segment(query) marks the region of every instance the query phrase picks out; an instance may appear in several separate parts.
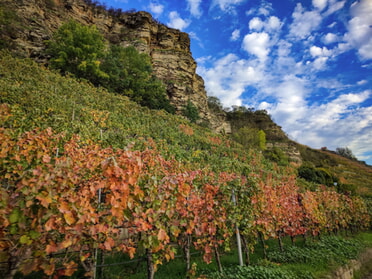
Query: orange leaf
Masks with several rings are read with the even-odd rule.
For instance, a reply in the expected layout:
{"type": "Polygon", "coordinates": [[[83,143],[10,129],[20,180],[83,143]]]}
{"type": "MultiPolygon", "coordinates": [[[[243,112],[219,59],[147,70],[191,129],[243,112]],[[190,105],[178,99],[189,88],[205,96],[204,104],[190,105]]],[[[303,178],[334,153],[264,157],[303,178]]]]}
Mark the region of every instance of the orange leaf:
{"type": "Polygon", "coordinates": [[[169,241],[169,237],[165,231],[166,230],[160,229],[157,236],[160,241],[164,241],[168,242],[169,241]]]}
{"type": "Polygon", "coordinates": [[[54,273],[55,269],[55,267],[54,263],[48,264],[44,263],[46,264],[44,264],[41,266],[43,270],[46,275],[50,276],[54,273]]]}
{"type": "Polygon", "coordinates": [[[48,206],[52,201],[51,197],[47,196],[47,194],[44,190],[43,192],[36,196],[36,200],[37,199],[40,201],[41,205],[47,208],[48,206]]]}
{"type": "Polygon", "coordinates": [[[44,156],[43,154],[42,162],[45,163],[49,163],[51,161],[51,157],[47,154],[45,154],[44,156]]]}
{"type": "Polygon", "coordinates": [[[111,238],[107,238],[105,242],[104,241],[104,246],[106,250],[111,251],[113,246],[115,245],[115,243],[113,239],[111,238]]]}
{"type": "Polygon", "coordinates": [[[57,251],[58,251],[58,249],[57,245],[53,242],[51,242],[51,243],[47,245],[45,251],[49,254],[53,253],[57,251]]]}
{"type": "Polygon", "coordinates": [[[73,274],[77,269],[77,264],[73,261],[69,261],[71,262],[65,263],[63,264],[65,268],[64,273],[65,276],[72,276],[73,274]]]}
{"type": "Polygon", "coordinates": [[[129,247],[127,250],[127,252],[132,260],[133,257],[134,259],[134,257],[136,250],[134,247],[129,247]]]}
{"type": "Polygon", "coordinates": [[[66,222],[67,222],[68,225],[72,225],[76,221],[72,213],[70,212],[66,212],[65,214],[64,212],[64,217],[66,222]]]}
{"type": "Polygon", "coordinates": [[[72,245],[73,244],[71,239],[65,239],[60,245],[61,248],[64,249],[72,245]]]}
{"type": "Polygon", "coordinates": [[[55,229],[55,217],[51,217],[45,224],[45,227],[46,231],[51,231],[49,230],[55,229]]]}

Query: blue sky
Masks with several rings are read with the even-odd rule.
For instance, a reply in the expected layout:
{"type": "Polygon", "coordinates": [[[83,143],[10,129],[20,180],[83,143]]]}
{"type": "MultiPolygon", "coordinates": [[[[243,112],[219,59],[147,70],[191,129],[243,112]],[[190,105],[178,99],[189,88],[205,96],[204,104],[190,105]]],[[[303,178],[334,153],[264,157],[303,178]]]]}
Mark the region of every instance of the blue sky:
{"type": "Polygon", "coordinates": [[[314,148],[326,147],[334,151],[338,147],[349,147],[358,158],[372,165],[372,0],[270,0],[136,0],[100,0],[109,7],[149,11],[156,19],[170,27],[178,29],[189,34],[191,39],[191,49],[194,59],[198,62],[197,73],[203,77],[208,95],[217,96],[225,106],[240,105],[267,110],[275,122],[281,126],[291,139],[314,148]]]}

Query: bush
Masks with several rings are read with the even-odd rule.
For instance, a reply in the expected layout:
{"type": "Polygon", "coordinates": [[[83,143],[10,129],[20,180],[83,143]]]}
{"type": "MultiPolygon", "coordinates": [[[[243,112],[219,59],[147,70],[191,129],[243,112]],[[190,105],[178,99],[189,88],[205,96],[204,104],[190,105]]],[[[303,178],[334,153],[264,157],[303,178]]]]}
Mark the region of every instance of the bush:
{"type": "Polygon", "coordinates": [[[13,48],[14,44],[13,40],[9,40],[9,37],[13,38],[13,39],[17,37],[18,28],[19,30],[22,26],[22,21],[18,16],[15,11],[10,8],[5,5],[7,4],[0,3],[0,49],[9,49],[13,48]]]}
{"type": "Polygon", "coordinates": [[[95,85],[99,85],[119,94],[128,96],[134,101],[142,105],[154,109],[163,109],[173,114],[175,110],[167,98],[164,85],[152,73],[150,57],[145,54],[141,54],[133,47],[124,48],[119,46],[111,46],[109,51],[105,51],[105,40],[95,27],[90,27],[82,25],[74,21],[69,21],[61,26],[48,43],[48,47],[47,51],[51,56],[50,64],[53,68],[61,70],[64,73],[71,73],[80,78],[85,78],[95,85]]]}
{"type": "Polygon", "coordinates": [[[61,26],[53,36],[51,40],[47,42],[47,51],[51,57],[50,64],[53,68],[61,70],[64,73],[71,73],[80,78],[84,78],[96,85],[100,79],[109,77],[100,69],[100,65],[104,56],[105,42],[104,38],[94,26],[90,27],[81,24],[71,20],[61,26]]]}
{"type": "Polygon", "coordinates": [[[174,113],[175,109],[170,103],[166,95],[164,84],[152,74],[152,68],[150,58],[148,55],[139,53],[134,47],[129,47],[125,48],[112,45],[102,64],[102,69],[110,77],[101,79],[101,85],[102,85],[112,91],[127,96],[132,100],[144,106],[146,106],[152,109],[163,109],[170,113],[174,113]]]}
{"type": "Polygon", "coordinates": [[[298,176],[310,182],[312,182],[329,186],[333,186],[334,182],[338,182],[338,178],[332,175],[327,169],[321,168],[315,168],[310,166],[302,165],[302,166],[298,168],[298,176]]]}
{"type": "Polygon", "coordinates": [[[351,160],[357,160],[357,159],[353,153],[348,147],[342,148],[343,147],[340,147],[336,148],[336,153],[341,156],[342,156],[351,160]]]}
{"type": "Polygon", "coordinates": [[[248,266],[244,267],[236,266],[237,267],[232,267],[224,270],[224,273],[215,272],[208,274],[208,278],[219,279],[311,279],[312,277],[311,275],[306,273],[302,274],[297,274],[292,271],[282,269],[276,266],[248,266]]]}
{"type": "Polygon", "coordinates": [[[221,102],[218,97],[212,96],[208,96],[208,100],[207,98],[208,103],[208,107],[211,111],[216,113],[220,113],[224,112],[222,103],[221,102]]]}
{"type": "Polygon", "coordinates": [[[289,164],[289,160],[288,156],[284,154],[283,150],[277,147],[275,147],[269,150],[265,150],[264,155],[267,159],[277,163],[278,164],[282,166],[286,166],[289,164]]]}
{"type": "Polygon", "coordinates": [[[196,123],[196,121],[200,118],[199,116],[199,112],[196,106],[189,100],[188,101],[182,113],[182,115],[183,115],[189,119],[192,123],[196,123]]]}
{"type": "Polygon", "coordinates": [[[252,148],[256,148],[261,150],[265,150],[266,148],[266,135],[264,131],[256,128],[242,127],[244,128],[240,128],[237,132],[232,135],[233,139],[244,146],[245,147],[252,148]]]}
{"type": "Polygon", "coordinates": [[[288,246],[284,252],[277,251],[269,253],[268,257],[270,261],[281,263],[302,263],[312,265],[318,265],[324,263],[335,262],[339,264],[344,264],[348,260],[356,258],[360,249],[362,248],[362,244],[356,240],[351,240],[335,237],[325,237],[320,241],[306,244],[306,246],[302,248],[295,246],[288,246]]]}

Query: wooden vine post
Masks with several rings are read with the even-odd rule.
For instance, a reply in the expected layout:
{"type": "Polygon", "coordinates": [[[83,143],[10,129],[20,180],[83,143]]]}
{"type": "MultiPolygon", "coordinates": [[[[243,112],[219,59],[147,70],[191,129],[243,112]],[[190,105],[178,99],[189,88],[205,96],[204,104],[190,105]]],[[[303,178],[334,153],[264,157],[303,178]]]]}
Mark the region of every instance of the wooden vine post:
{"type": "MultiPolygon", "coordinates": [[[[236,232],[237,244],[238,252],[239,264],[240,266],[244,266],[242,252],[242,248],[240,235],[239,228],[238,224],[236,224],[236,232]]],[[[232,190],[232,201],[234,205],[235,207],[236,205],[236,199],[234,190],[232,190]]]]}

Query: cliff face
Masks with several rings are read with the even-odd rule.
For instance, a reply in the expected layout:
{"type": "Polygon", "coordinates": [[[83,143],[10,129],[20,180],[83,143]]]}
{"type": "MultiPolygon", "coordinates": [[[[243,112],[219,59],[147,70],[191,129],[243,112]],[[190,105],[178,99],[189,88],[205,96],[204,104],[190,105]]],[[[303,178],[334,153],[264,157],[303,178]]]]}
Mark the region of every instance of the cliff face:
{"type": "Polygon", "coordinates": [[[43,53],[45,46],[45,40],[49,39],[59,26],[68,20],[72,19],[86,25],[95,25],[111,43],[123,46],[134,46],[141,52],[149,54],[152,59],[153,68],[157,77],[163,81],[166,86],[168,95],[172,103],[176,107],[178,112],[182,111],[189,99],[199,110],[201,119],[208,122],[212,128],[218,131],[224,130],[229,133],[230,127],[223,117],[212,114],[208,109],[206,92],[203,79],[196,74],[196,63],[190,51],[190,40],[187,34],[175,29],[169,28],[155,21],[150,14],[145,12],[126,13],[120,13],[113,11],[108,11],[99,6],[89,5],[82,0],[0,0],[0,6],[5,13],[13,12],[12,19],[16,24],[1,33],[1,40],[12,44],[11,49],[22,55],[42,62],[46,60],[43,53]]]}

